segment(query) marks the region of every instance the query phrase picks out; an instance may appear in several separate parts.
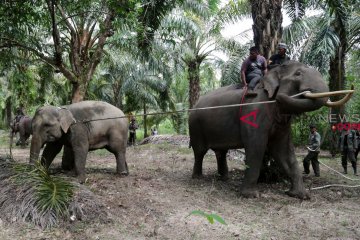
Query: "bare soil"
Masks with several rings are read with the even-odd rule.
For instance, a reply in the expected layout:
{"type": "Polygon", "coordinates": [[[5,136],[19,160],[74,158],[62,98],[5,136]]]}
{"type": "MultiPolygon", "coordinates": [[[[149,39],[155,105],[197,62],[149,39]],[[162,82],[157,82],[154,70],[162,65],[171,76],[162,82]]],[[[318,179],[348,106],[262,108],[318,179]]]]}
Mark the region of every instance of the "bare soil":
{"type": "MultiPolygon", "coordinates": [[[[0,239],[6,240],[23,239],[103,239],[107,240],[120,239],[273,239],[360,239],[360,188],[331,187],[311,191],[311,200],[301,200],[289,197],[284,192],[290,187],[288,182],[272,184],[259,183],[261,197],[256,199],[249,199],[239,196],[238,190],[243,178],[245,165],[242,154],[237,151],[229,153],[230,180],[226,182],[217,179],[216,158],[212,152],[208,153],[204,161],[204,178],[199,180],[192,179],[193,153],[188,147],[187,136],[158,136],[145,140],[145,144],[127,148],[127,160],[131,174],[126,177],[115,176],[115,158],[104,149],[89,153],[87,163],[87,182],[78,189],[77,198],[88,197],[82,203],[87,210],[81,218],[71,222],[70,220],[56,228],[43,230],[29,223],[17,222],[10,223],[0,218],[0,239]],[[193,210],[200,210],[206,213],[213,213],[223,218],[227,225],[216,222],[212,225],[205,217],[189,215],[193,210]]],[[[360,178],[352,176],[350,167],[347,177],[357,179],[350,181],[321,164],[321,178],[315,178],[312,173],[304,178],[306,188],[312,188],[331,184],[360,185],[360,178]]],[[[17,147],[12,150],[14,159],[20,162],[27,162],[29,157],[29,148],[23,149],[17,147]]],[[[340,172],[341,167],[339,157],[332,159],[324,152],[320,161],[340,172]]],[[[58,171],[61,157],[59,155],[52,166],[53,174],[63,174],[58,171]]],[[[10,149],[3,145],[0,151],[1,156],[8,154],[10,149]]],[[[299,150],[298,157],[300,169],[304,152],[299,150]]]]}

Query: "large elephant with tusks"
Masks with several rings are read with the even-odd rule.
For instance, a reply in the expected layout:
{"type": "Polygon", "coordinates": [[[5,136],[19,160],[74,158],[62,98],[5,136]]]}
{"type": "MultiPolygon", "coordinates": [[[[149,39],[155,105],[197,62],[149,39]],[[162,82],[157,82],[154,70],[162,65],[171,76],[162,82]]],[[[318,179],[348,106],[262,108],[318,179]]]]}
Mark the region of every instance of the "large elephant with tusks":
{"type": "Polygon", "coordinates": [[[215,152],[218,166],[218,173],[224,178],[228,178],[228,168],[226,158],[227,150],[232,149],[245,148],[246,156],[246,168],[243,182],[240,189],[241,194],[246,197],[257,197],[259,194],[256,186],[264,156],[265,150],[282,166],[285,172],[291,180],[291,187],[287,194],[291,196],[306,199],[310,197],[304,187],[302,178],[295,155],[293,143],[291,137],[291,124],[292,114],[298,114],[315,110],[325,105],[331,106],[344,104],[351,96],[351,91],[341,100],[337,102],[329,102],[328,96],[338,94],[333,92],[329,94],[327,85],[318,71],[298,62],[290,61],[269,71],[255,89],[256,97],[245,96],[245,90],[233,85],[220,88],[201,97],[189,115],[190,144],[194,151],[195,161],[193,169],[193,178],[202,177],[202,171],[203,157],[210,148],[215,152]],[[223,108],[218,106],[239,104],[240,103],[251,105],[223,108]],[[307,92],[295,97],[291,97],[303,92],[307,92]],[[209,109],[201,109],[201,108],[213,107],[209,109]]]}
{"type": "Polygon", "coordinates": [[[88,151],[105,148],[116,156],[116,172],[121,175],[128,175],[128,169],[126,159],[126,152],[128,129],[128,121],[121,110],[110,104],[105,102],[95,101],[85,101],[61,107],[49,106],[45,106],[38,109],[33,117],[32,124],[33,135],[31,143],[30,156],[30,162],[32,163],[38,159],[40,150],[44,144],[46,144],[41,159],[42,164],[48,168],[57,154],[58,154],[64,145],[64,151],[62,161],[62,168],[69,170],[74,168],[80,182],[85,182],[85,165],[88,151]]]}

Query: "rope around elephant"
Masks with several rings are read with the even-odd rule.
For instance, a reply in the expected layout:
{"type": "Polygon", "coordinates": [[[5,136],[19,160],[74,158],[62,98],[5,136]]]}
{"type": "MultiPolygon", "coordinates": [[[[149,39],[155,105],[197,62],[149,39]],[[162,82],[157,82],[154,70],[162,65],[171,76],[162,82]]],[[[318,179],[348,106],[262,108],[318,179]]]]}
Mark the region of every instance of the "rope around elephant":
{"type": "MultiPolygon", "coordinates": [[[[256,105],[267,104],[276,103],[276,100],[273,100],[269,101],[265,101],[249,103],[243,103],[237,104],[225,105],[210,107],[197,108],[187,109],[178,110],[174,111],[160,112],[148,113],[144,114],[130,115],[126,115],[119,117],[107,118],[97,119],[87,120],[85,119],[80,121],[76,120],[77,121],[73,124],[78,123],[83,123],[95,121],[108,120],[122,118],[136,117],[152,115],[172,114],[182,112],[186,112],[202,110],[216,109],[223,108],[239,107],[252,105],[256,105]]],[[[309,91],[305,91],[291,96],[292,98],[300,96],[311,92],[309,91]]]]}
{"type": "MultiPolygon", "coordinates": [[[[276,100],[272,100],[270,101],[265,101],[249,103],[243,103],[237,104],[225,105],[210,107],[198,108],[188,109],[184,109],[175,111],[159,112],[143,114],[133,115],[126,115],[119,117],[107,118],[101,119],[83,120],[79,121],[75,120],[74,124],[79,123],[85,123],[95,121],[108,120],[113,119],[124,118],[135,117],[151,115],[172,114],[182,112],[186,112],[202,110],[215,109],[222,108],[239,107],[252,105],[267,104],[276,103],[276,100]]],[[[319,187],[310,188],[310,190],[317,190],[332,187],[340,187],[355,188],[360,187],[360,185],[349,185],[333,184],[329,184],[331,185],[327,185],[319,187]]],[[[320,161],[319,162],[323,165],[347,179],[354,181],[360,181],[360,179],[354,179],[347,177],[334,169],[333,169],[320,161]]],[[[291,96],[292,98],[300,96],[311,92],[309,91],[305,91],[291,96]]]]}

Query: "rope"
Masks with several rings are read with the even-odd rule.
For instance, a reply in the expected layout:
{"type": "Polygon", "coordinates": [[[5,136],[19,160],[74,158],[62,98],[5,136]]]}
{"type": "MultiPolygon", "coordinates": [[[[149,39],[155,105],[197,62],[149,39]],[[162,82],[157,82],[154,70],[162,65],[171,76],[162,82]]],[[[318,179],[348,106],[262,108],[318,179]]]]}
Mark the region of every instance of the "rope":
{"type": "MultiPolygon", "coordinates": [[[[224,105],[209,107],[187,109],[184,109],[175,111],[159,112],[142,114],[132,115],[126,115],[118,117],[107,118],[77,121],[73,124],[80,122],[83,123],[95,121],[108,120],[122,118],[137,117],[142,116],[153,115],[172,114],[182,112],[189,112],[201,110],[217,109],[222,108],[240,107],[244,106],[255,105],[267,104],[276,103],[276,100],[273,100],[269,101],[265,101],[249,103],[242,103],[238,104],[224,105]]],[[[290,96],[292,98],[303,95],[307,93],[310,93],[310,91],[306,91],[290,96]]]]}
{"type": "Polygon", "coordinates": [[[360,181],[360,179],[358,178],[350,178],[346,176],[338,171],[332,168],[320,161],[318,162],[323,165],[329,169],[333,171],[343,177],[349,180],[354,181],[360,181]]]}
{"type": "MultiPolygon", "coordinates": [[[[335,184],[328,184],[330,185],[326,185],[318,187],[310,188],[310,190],[318,190],[333,187],[338,187],[351,188],[355,188],[360,187],[360,185],[353,185],[335,184]]],[[[333,171],[343,177],[349,180],[354,181],[360,181],[360,179],[358,178],[350,178],[346,176],[338,171],[332,168],[320,161],[318,162],[323,165],[332,171],[333,171]]]]}

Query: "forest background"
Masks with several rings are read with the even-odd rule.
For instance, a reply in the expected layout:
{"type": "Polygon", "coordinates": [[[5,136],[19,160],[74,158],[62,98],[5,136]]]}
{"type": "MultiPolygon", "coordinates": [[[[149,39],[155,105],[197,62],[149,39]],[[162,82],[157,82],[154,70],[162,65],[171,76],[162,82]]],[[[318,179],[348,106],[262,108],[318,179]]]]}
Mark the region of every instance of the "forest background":
{"type": "MultiPolygon", "coordinates": [[[[240,82],[240,64],[247,57],[249,46],[257,45],[266,58],[275,53],[277,44],[284,41],[289,47],[288,53],[292,59],[303,62],[319,70],[329,85],[330,90],[348,89],[352,85],[359,90],[360,62],[360,8],[355,0],[276,0],[272,1],[252,0],[231,0],[227,1],[211,0],[30,0],[9,1],[5,0],[0,7],[0,128],[7,130],[18,107],[22,106],[28,115],[32,116],[37,108],[44,105],[64,105],[85,100],[99,100],[111,103],[130,115],[142,115],[136,118],[140,126],[138,140],[150,134],[150,128],[157,127],[159,134],[187,134],[187,113],[178,110],[192,108],[200,96],[219,87],[240,82]],[[175,114],[145,115],[149,113],[174,111],[175,114]],[[283,14],[287,20],[283,23],[283,14]]],[[[319,116],[360,114],[360,98],[356,92],[344,108],[323,109],[296,117],[292,128],[295,145],[305,144],[309,124],[316,122],[323,137],[323,148],[329,148],[332,134],[330,122],[316,120],[319,116]]]]}

